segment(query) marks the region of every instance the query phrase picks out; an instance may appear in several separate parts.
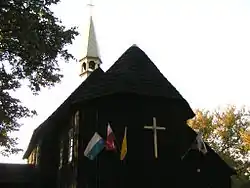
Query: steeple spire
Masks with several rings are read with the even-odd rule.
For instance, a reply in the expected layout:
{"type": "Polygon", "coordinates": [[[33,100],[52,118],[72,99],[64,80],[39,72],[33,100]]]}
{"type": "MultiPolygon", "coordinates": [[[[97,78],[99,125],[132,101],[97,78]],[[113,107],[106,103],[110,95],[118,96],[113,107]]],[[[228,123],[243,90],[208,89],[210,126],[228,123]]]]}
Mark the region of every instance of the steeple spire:
{"type": "Polygon", "coordinates": [[[96,37],[94,25],[92,15],[92,7],[94,6],[91,1],[87,6],[90,8],[90,14],[88,31],[87,36],[86,45],[84,51],[83,57],[80,61],[81,65],[81,69],[80,76],[84,77],[88,77],[92,72],[100,66],[101,62],[98,46],[97,40],[96,37]]]}

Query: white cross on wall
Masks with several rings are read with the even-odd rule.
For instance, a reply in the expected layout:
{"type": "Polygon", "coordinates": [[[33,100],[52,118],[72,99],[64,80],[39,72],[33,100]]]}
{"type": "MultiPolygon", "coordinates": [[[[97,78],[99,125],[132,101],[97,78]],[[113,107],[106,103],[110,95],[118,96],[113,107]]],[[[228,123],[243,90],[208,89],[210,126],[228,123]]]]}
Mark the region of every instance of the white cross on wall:
{"type": "Polygon", "coordinates": [[[154,137],[153,135],[154,139],[154,148],[155,158],[158,158],[158,153],[157,138],[157,130],[166,130],[166,128],[164,127],[157,127],[156,120],[155,116],[154,118],[153,116],[153,126],[144,126],[145,129],[152,129],[153,131],[154,137]]]}

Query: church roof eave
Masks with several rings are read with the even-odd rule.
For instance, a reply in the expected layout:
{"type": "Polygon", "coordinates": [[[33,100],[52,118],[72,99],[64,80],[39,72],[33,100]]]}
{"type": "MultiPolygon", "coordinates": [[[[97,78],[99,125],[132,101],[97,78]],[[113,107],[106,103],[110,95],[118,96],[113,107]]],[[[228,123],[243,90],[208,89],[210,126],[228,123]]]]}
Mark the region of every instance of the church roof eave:
{"type": "Polygon", "coordinates": [[[62,117],[66,118],[65,114],[67,115],[69,112],[72,104],[75,99],[82,95],[83,91],[93,84],[93,85],[97,82],[99,82],[99,78],[104,72],[101,68],[97,68],[99,69],[94,70],[92,74],[85,80],[80,85],[55,111],[41,124],[35,129],[33,133],[29,144],[28,147],[23,156],[23,160],[27,158],[38,143],[39,139],[43,136],[47,129],[51,129],[53,125],[56,125],[55,121],[56,122],[60,121],[62,117]]]}

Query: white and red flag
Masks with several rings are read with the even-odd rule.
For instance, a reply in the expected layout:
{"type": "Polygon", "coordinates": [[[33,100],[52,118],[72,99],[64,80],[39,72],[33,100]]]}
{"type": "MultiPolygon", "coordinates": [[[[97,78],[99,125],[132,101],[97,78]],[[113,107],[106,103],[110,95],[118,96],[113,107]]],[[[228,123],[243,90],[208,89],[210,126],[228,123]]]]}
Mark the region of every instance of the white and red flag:
{"type": "Polygon", "coordinates": [[[107,132],[106,147],[105,145],[106,149],[106,150],[111,151],[112,151],[116,150],[115,141],[115,136],[112,129],[111,128],[110,124],[108,124],[107,128],[107,132]]]}

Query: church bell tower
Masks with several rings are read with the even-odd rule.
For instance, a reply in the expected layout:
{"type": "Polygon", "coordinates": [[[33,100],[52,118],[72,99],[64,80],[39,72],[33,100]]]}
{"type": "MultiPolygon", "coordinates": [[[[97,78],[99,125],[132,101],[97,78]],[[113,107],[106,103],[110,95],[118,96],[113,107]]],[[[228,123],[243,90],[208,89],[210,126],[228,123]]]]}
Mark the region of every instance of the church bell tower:
{"type": "MultiPolygon", "coordinates": [[[[90,16],[87,34],[86,47],[85,45],[83,57],[80,61],[81,70],[80,71],[80,76],[86,78],[96,69],[100,66],[101,62],[102,63],[100,58],[98,46],[96,37],[94,25],[93,20],[91,13],[90,12],[90,16]]],[[[90,4],[89,4],[87,5],[91,7],[90,8],[94,5],[90,4]]]]}

